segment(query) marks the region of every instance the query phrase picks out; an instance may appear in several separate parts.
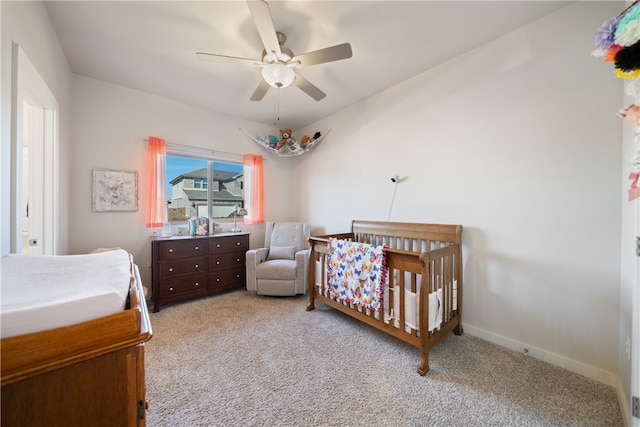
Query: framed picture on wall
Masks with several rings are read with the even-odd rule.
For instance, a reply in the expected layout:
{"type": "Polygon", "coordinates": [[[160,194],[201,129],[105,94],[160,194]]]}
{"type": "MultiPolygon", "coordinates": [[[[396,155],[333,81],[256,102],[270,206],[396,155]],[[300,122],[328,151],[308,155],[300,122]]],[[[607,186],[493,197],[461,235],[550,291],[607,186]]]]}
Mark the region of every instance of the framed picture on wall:
{"type": "Polygon", "coordinates": [[[136,171],[127,171],[93,168],[93,212],[135,212],[138,208],[138,192],[137,188],[138,174],[136,171]]]}

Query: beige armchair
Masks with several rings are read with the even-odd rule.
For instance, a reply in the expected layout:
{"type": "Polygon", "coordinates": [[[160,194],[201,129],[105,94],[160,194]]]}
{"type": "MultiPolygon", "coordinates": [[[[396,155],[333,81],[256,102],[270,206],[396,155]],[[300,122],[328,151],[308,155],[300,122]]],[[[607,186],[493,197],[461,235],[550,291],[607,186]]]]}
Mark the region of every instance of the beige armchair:
{"type": "Polygon", "coordinates": [[[310,225],[305,223],[289,222],[283,222],[277,223],[267,222],[265,232],[265,247],[246,251],[247,291],[256,291],[258,295],[289,296],[307,293],[307,273],[310,250],[308,240],[310,232],[310,225]]]}

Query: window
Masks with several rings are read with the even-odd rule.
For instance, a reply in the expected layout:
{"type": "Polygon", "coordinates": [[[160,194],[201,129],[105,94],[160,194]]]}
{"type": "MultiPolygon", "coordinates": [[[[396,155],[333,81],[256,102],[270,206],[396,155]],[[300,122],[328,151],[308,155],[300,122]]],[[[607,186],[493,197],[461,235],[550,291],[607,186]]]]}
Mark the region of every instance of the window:
{"type": "Polygon", "coordinates": [[[244,177],[242,159],[239,155],[238,160],[230,159],[218,159],[212,156],[208,158],[197,157],[177,153],[167,146],[166,166],[167,186],[167,217],[170,222],[183,221],[196,217],[217,218],[217,219],[233,217],[237,210],[245,207],[244,177]]]}

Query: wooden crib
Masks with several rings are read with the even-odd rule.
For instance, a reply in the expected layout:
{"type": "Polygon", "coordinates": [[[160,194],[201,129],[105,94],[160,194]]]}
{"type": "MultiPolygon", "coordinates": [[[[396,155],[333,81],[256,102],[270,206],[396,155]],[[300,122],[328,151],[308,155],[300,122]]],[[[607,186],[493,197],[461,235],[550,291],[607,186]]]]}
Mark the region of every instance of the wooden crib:
{"type": "Polygon", "coordinates": [[[457,336],[463,333],[461,320],[462,308],[462,264],[461,243],[462,225],[453,225],[353,220],[351,232],[309,237],[311,248],[308,275],[309,301],[306,310],[313,310],[317,300],[421,349],[421,358],[416,371],[421,375],[425,375],[429,369],[428,352],[452,330],[457,336]],[[327,267],[330,238],[386,246],[386,264],[388,271],[384,293],[384,307],[379,312],[332,298],[328,290],[327,267]]]}

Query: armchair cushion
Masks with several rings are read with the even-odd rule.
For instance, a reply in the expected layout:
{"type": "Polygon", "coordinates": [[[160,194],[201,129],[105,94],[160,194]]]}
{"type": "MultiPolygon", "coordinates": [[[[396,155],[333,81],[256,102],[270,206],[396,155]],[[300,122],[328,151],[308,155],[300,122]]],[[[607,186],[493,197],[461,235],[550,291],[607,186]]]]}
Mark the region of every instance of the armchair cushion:
{"type": "Polygon", "coordinates": [[[296,246],[271,246],[269,251],[268,260],[283,259],[293,260],[295,256],[296,250],[296,246]]]}
{"type": "Polygon", "coordinates": [[[280,259],[263,262],[256,267],[256,276],[261,279],[274,280],[296,280],[296,261],[280,259]]]}

